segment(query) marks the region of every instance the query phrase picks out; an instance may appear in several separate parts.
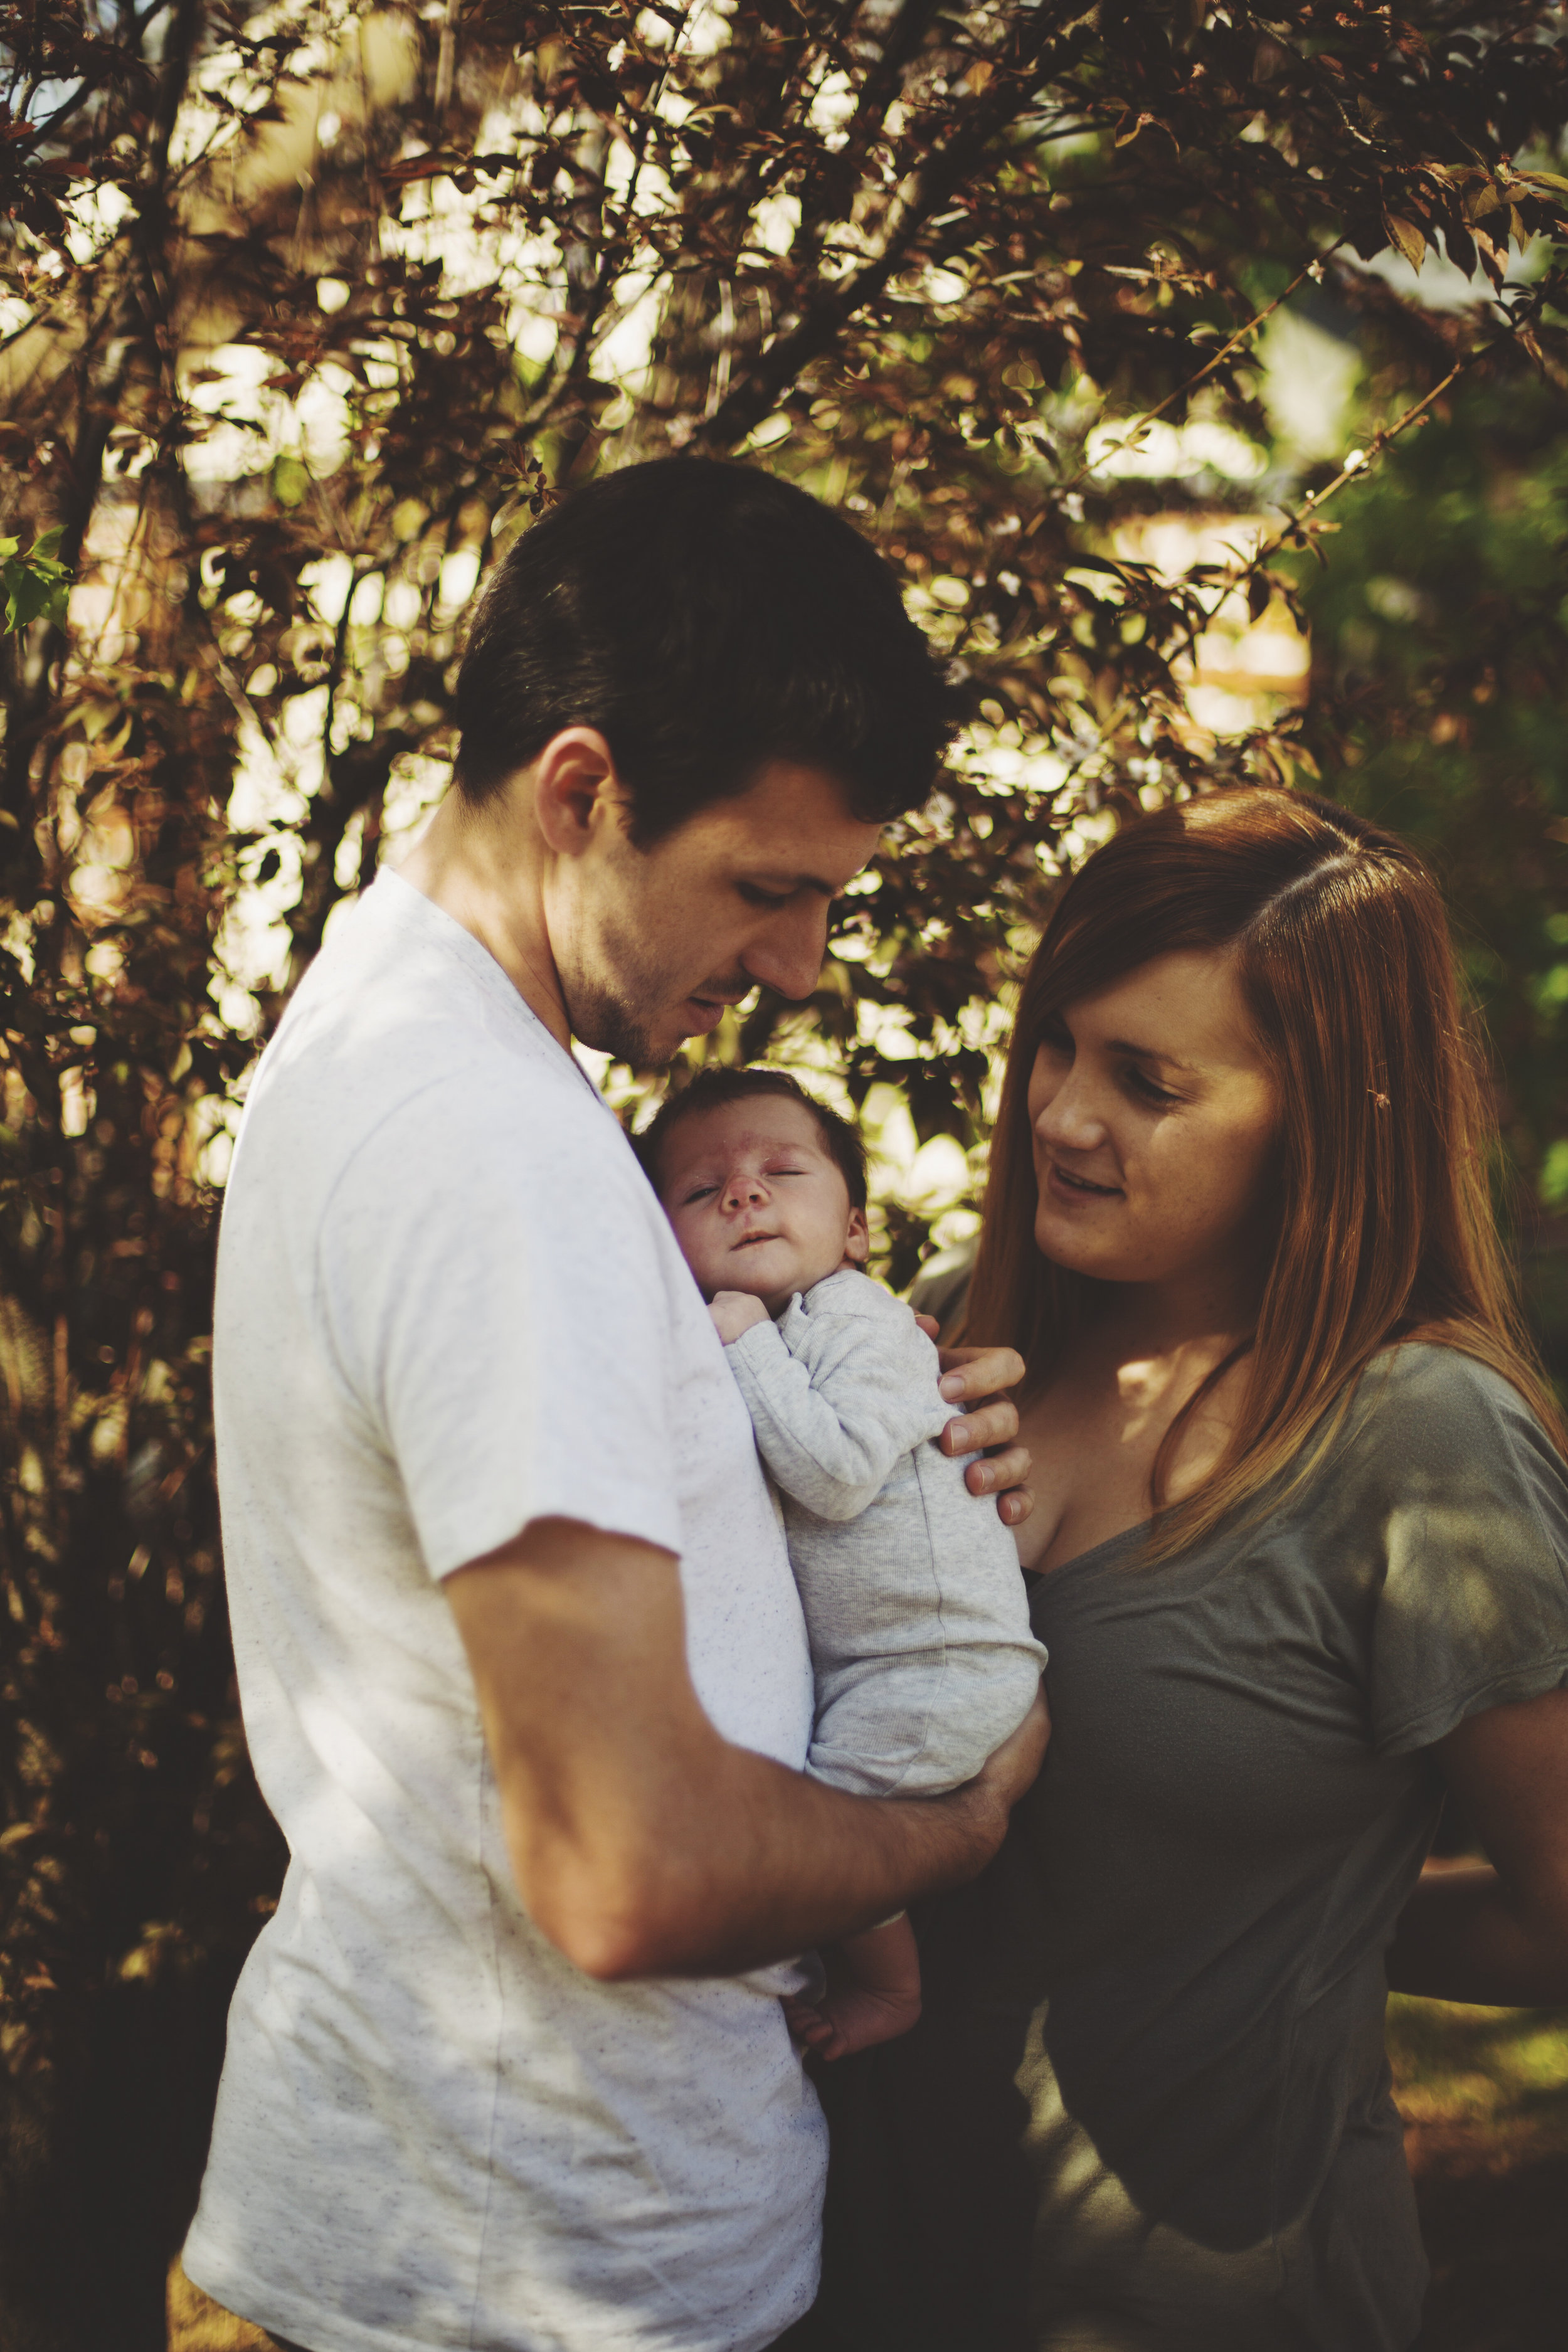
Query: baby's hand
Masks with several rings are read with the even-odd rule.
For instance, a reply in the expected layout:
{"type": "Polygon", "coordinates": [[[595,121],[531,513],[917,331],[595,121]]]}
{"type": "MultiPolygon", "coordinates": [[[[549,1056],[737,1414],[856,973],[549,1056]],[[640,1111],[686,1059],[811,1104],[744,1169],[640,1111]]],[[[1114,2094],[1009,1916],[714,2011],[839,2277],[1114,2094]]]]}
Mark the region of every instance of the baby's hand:
{"type": "Polygon", "coordinates": [[[732,1291],[720,1291],[715,1294],[710,1310],[714,1325],[722,1341],[727,1345],[739,1339],[745,1330],[768,1318],[767,1310],[760,1299],[748,1294],[732,1291]]]}

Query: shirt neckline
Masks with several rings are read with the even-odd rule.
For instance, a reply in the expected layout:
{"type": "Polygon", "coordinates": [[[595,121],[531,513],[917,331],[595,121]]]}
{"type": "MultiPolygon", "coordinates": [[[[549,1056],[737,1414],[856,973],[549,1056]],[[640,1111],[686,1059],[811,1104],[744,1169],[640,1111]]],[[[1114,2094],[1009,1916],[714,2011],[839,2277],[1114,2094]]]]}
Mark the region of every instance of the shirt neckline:
{"type": "Polygon", "coordinates": [[[1146,1517],[1047,1570],[1032,1569],[1025,1571],[1043,1585],[1051,1585],[1066,1575],[1100,1561],[1101,1557],[1128,1545],[1132,1539],[1145,1535],[1153,1523],[1152,1517],[1146,1517]]]}
{"type": "Polygon", "coordinates": [[[561,1054],[603,1110],[615,1117],[595,1082],[569,1047],[562,1045],[486,947],[459,921],[391,866],[380,866],[368,897],[384,884],[395,886],[388,893],[388,910],[400,893],[408,903],[403,910],[428,927],[449,950],[457,953],[493,998],[522,1015],[552,1051],[561,1054]]]}

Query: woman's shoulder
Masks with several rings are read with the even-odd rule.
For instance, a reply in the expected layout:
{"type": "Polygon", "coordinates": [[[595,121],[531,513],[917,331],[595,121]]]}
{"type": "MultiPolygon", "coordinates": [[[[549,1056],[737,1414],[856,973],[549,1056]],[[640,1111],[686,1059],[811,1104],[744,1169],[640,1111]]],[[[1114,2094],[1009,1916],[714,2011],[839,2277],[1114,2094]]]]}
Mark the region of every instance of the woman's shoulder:
{"type": "Polygon", "coordinates": [[[1351,1422],[1386,1439],[1417,1443],[1422,1451],[1468,1433],[1478,1439],[1503,1429],[1536,1432],[1544,1443],[1547,1435],[1527,1399],[1508,1377],[1458,1346],[1413,1339],[1395,1343],[1375,1355],[1356,1384],[1351,1403],[1351,1422]]]}
{"type": "Polygon", "coordinates": [[[1568,1466],[1529,1401],[1506,1375],[1458,1346],[1414,1339],[1390,1346],[1374,1357],[1354,1386],[1334,1448],[1337,1484],[1392,1490],[1407,1496],[1417,1488],[1433,1496],[1463,1487],[1505,1489],[1521,1480],[1537,1492],[1543,1486],[1568,1497],[1568,1466]]]}

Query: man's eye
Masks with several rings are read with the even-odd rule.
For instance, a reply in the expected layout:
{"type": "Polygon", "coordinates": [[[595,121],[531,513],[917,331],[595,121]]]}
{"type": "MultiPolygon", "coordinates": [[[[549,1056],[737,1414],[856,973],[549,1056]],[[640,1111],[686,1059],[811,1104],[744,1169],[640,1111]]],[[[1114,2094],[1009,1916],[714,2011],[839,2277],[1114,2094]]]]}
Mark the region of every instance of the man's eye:
{"type": "Polygon", "coordinates": [[[791,895],[767,892],[757,886],[742,883],[736,886],[739,893],[745,901],[760,908],[777,909],[788,906],[791,895]]]}

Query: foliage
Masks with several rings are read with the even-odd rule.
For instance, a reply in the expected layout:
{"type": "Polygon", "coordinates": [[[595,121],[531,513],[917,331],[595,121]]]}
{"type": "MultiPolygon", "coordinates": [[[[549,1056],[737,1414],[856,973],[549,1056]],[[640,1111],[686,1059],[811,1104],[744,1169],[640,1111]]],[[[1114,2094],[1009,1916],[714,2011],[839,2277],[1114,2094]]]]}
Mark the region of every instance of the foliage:
{"type": "MultiPolygon", "coordinates": [[[[1552,592],[1510,566],[1509,478],[1548,535],[1568,378],[1558,262],[1568,54],[1551,7],[1307,1],[1281,17],[1242,6],[883,0],[818,9],[771,0],[564,7],[483,0],[426,14],[289,0],[253,16],[230,0],[110,10],[86,0],[3,6],[0,525],[30,547],[5,638],[0,886],[4,900],[3,1682],[0,1969],[15,2213],[24,2152],[40,2200],[108,2095],[104,1993],[224,1979],[276,1880],[274,1839],[243,1772],[218,1575],[205,1370],[215,1188],[242,1075],[340,903],[439,787],[458,624],[484,567],[560,484],[636,457],[696,446],[776,467],[849,511],[883,549],[966,689],[971,723],[942,791],[843,902],[820,990],[804,1012],[761,1001],[716,1050],[832,1053],[854,1097],[897,1088],[921,1135],[981,1140],[995,992],[1060,870],[1123,810],[1252,775],[1394,794],[1489,874],[1498,944],[1537,918],[1555,798],[1552,592]],[[1370,354],[1373,406],[1352,463],[1271,457],[1258,322],[1309,293],[1353,315],[1370,354]],[[1458,504],[1440,556],[1456,583],[1434,653],[1420,604],[1366,663],[1345,637],[1373,578],[1407,579],[1408,504],[1447,446],[1465,446],[1490,486],[1480,547],[1458,504]],[[1307,702],[1282,685],[1215,703],[1205,670],[1251,625],[1290,642],[1290,611],[1311,611],[1321,655],[1307,702]],[[1469,307],[1426,311],[1363,266],[1390,248],[1415,262],[1438,247],[1477,278],[1469,307]],[[1484,377],[1489,410],[1454,409],[1380,475],[1394,428],[1484,377]],[[1512,475],[1455,416],[1533,417],[1512,475]],[[1493,599],[1470,645],[1458,583],[1479,561],[1493,599]],[[1508,786],[1495,793],[1489,736],[1508,703],[1508,786]],[[1162,562],[1173,523],[1208,551],[1162,562]]],[[[1556,1140],[1536,1049],[1512,1012],[1521,1153],[1556,1140]]],[[[28,2224],[0,2244],[0,2307],[25,2315],[28,2224]]],[[[101,2128],[144,2169],[173,2165],[123,2114],[101,2128]]],[[[118,2341],[153,2340],[154,2320],[113,2280],[118,2341]]],[[[901,1273],[925,1232],[907,1206],[887,1236],[901,1273]]]]}
{"type": "Polygon", "coordinates": [[[1415,837],[1437,865],[1459,917],[1466,961],[1508,1084],[1503,1113],[1519,1165],[1546,1171],[1549,1207],[1558,1205],[1552,1149],[1568,1127],[1563,1085],[1568,1022],[1568,612],[1563,564],[1568,547],[1568,417],[1552,392],[1525,384],[1466,390],[1447,413],[1393,453],[1379,479],[1345,512],[1333,562],[1305,591],[1320,671],[1308,735],[1341,798],[1415,837]]]}
{"type": "Polygon", "coordinates": [[[0,538],[0,583],[5,598],[3,629],[11,633],[40,618],[58,625],[66,623],[70,579],[69,569],[55,558],[60,533],[57,530],[42,534],[25,553],[16,539],[0,538]]]}

